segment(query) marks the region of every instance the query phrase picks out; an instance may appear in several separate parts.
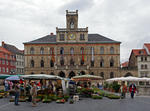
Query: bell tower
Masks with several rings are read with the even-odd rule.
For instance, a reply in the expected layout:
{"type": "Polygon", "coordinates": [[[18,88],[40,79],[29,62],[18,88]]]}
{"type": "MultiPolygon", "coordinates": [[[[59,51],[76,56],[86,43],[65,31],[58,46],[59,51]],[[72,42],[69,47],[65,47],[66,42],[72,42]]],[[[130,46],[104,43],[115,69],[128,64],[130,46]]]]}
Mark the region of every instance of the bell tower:
{"type": "Polygon", "coordinates": [[[67,30],[77,30],[78,28],[78,10],[74,11],[70,11],[66,10],[66,26],[67,30]]]}

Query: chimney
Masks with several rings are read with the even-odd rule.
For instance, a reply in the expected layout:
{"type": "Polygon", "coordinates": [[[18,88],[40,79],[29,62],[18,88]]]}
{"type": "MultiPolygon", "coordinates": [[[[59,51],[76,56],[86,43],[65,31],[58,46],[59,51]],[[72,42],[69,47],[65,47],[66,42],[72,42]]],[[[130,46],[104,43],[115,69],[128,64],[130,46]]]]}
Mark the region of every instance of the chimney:
{"type": "Polygon", "coordinates": [[[52,31],[50,34],[50,35],[54,35],[52,31]]]}
{"type": "Polygon", "coordinates": [[[3,40],[2,43],[2,47],[4,47],[5,42],[3,40]]]}

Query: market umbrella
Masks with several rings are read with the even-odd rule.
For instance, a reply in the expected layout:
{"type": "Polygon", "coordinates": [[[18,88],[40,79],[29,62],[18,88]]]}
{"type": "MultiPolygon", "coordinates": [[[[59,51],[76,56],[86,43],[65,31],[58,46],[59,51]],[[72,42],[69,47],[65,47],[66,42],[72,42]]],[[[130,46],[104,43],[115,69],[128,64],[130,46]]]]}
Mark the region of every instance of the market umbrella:
{"type": "Polygon", "coordinates": [[[19,76],[11,76],[5,79],[8,80],[12,80],[10,81],[16,80],[20,80],[19,76]]]}
{"type": "Polygon", "coordinates": [[[10,75],[4,74],[0,74],[0,79],[5,79],[9,77],[10,77],[10,75]]]}
{"type": "Polygon", "coordinates": [[[84,81],[97,80],[101,80],[102,78],[103,77],[92,75],[78,75],[80,76],[75,76],[71,79],[79,81],[84,81]]]}
{"type": "Polygon", "coordinates": [[[122,77],[109,79],[105,80],[108,82],[119,81],[150,81],[150,78],[145,78],[147,77],[142,78],[130,76],[126,77],[122,77]]]}
{"type": "Polygon", "coordinates": [[[26,75],[20,76],[24,79],[34,79],[32,80],[36,79],[34,80],[45,79],[51,79],[58,80],[63,79],[61,77],[53,75],[41,74],[35,74],[33,75],[26,75]]]}

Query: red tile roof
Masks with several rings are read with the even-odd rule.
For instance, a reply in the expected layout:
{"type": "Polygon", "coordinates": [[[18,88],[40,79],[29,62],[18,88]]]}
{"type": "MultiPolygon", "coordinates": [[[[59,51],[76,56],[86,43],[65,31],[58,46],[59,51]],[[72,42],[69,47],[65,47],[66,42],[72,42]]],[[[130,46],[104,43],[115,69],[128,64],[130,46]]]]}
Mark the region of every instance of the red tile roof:
{"type": "Polygon", "coordinates": [[[127,61],[123,63],[120,65],[123,67],[128,67],[128,63],[130,62],[127,61]]]}
{"type": "Polygon", "coordinates": [[[12,53],[4,48],[0,46],[0,58],[5,58],[5,57],[4,53],[5,54],[11,55],[12,53]]]}
{"type": "Polygon", "coordinates": [[[11,54],[11,52],[2,47],[0,47],[0,52],[2,52],[6,54],[11,54]]]}
{"type": "Polygon", "coordinates": [[[145,49],[133,49],[132,52],[133,52],[135,56],[143,55],[147,55],[147,53],[145,49]]]}
{"type": "Polygon", "coordinates": [[[150,43],[145,43],[144,45],[148,48],[148,49],[150,53],[150,43]]]}

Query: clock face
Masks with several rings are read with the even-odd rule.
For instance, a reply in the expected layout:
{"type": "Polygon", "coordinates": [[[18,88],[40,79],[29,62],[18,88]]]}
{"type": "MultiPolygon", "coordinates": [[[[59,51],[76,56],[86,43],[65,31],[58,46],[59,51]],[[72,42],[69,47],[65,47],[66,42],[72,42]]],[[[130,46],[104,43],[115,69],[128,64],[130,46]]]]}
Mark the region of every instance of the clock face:
{"type": "Polygon", "coordinates": [[[70,34],[69,37],[72,41],[73,40],[75,39],[75,35],[74,34],[70,34]]]}

